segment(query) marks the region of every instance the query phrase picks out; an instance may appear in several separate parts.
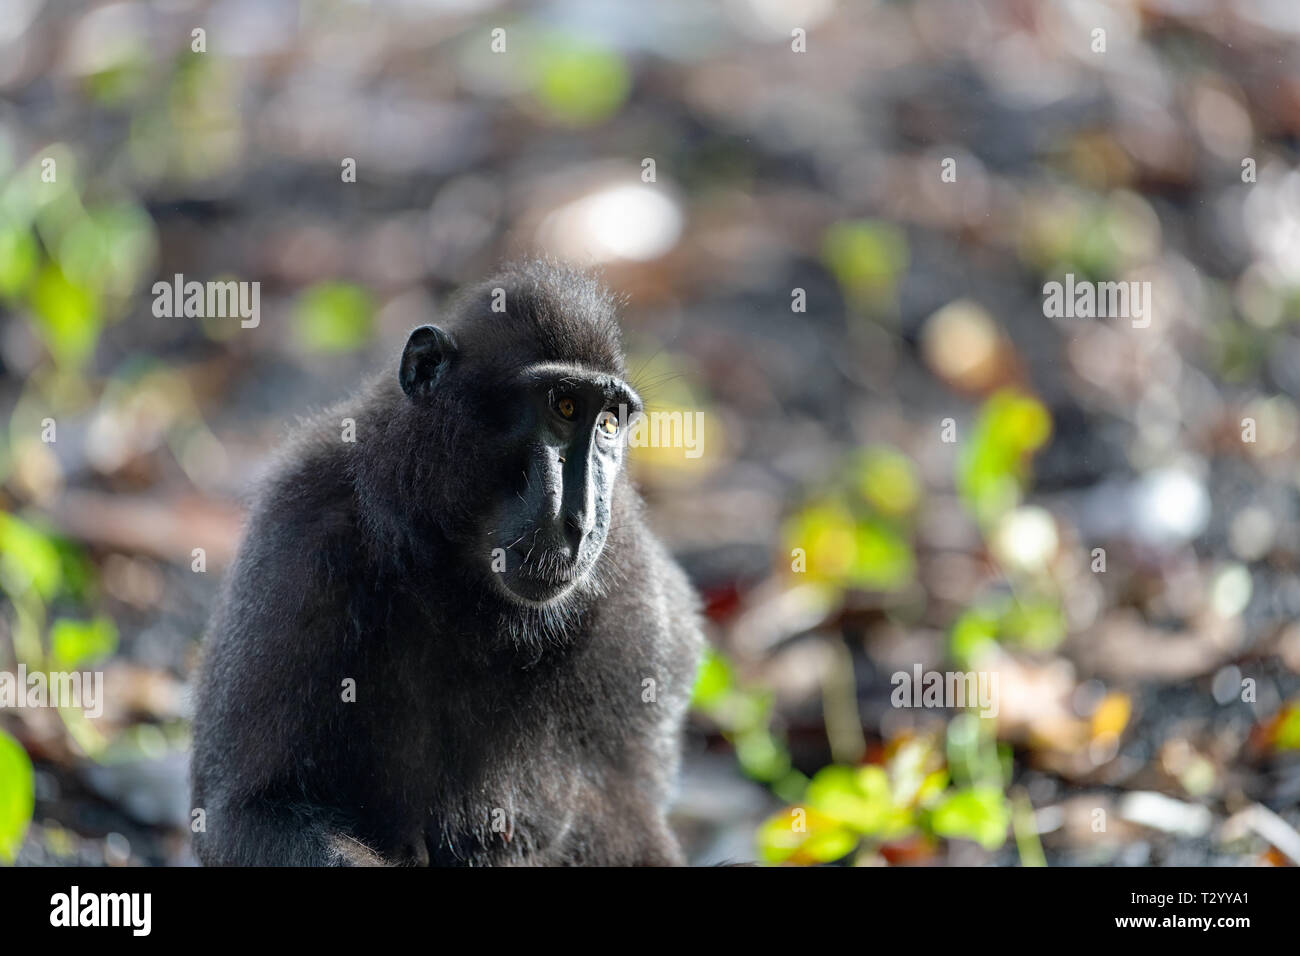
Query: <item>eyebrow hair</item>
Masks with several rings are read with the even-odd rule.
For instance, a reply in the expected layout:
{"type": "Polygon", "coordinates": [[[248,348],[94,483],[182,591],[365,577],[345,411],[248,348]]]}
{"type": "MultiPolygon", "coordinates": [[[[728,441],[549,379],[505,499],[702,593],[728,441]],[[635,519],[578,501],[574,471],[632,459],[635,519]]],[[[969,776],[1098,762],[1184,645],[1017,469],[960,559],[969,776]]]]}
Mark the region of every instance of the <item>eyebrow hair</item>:
{"type": "Polygon", "coordinates": [[[616,399],[636,410],[640,410],[644,405],[637,391],[621,378],[610,373],[593,369],[574,363],[552,362],[542,362],[525,366],[521,371],[522,377],[537,381],[549,379],[570,380],[575,384],[591,386],[598,389],[608,397],[616,399]]]}

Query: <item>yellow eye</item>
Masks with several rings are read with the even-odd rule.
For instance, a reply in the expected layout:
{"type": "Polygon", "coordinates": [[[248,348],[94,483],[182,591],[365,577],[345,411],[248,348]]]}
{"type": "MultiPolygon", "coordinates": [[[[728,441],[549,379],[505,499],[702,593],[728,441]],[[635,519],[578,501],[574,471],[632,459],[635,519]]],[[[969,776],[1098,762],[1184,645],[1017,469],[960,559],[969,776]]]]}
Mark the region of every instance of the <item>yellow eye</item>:
{"type": "Polygon", "coordinates": [[[576,406],[574,401],[570,398],[565,397],[558,400],[556,407],[561,416],[567,419],[572,419],[576,411],[576,406]]]}
{"type": "Polygon", "coordinates": [[[619,422],[616,416],[612,412],[606,411],[602,413],[597,425],[608,435],[613,436],[619,432],[619,422]]]}

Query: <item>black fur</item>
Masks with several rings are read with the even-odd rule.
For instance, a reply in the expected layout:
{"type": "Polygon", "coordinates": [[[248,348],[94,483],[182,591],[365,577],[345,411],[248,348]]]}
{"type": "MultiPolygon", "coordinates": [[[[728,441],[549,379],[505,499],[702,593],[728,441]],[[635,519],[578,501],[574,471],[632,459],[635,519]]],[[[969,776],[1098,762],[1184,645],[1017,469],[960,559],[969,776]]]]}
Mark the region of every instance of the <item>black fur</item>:
{"type": "Polygon", "coordinates": [[[621,454],[593,451],[589,479],[605,504],[555,524],[555,545],[530,564],[521,545],[509,552],[518,572],[562,576],[559,554],[595,555],[558,598],[533,604],[513,600],[485,567],[487,549],[511,546],[523,509],[561,500],[529,476],[568,481],[573,454],[548,457],[544,437],[565,426],[517,404],[519,370],[538,362],[575,363],[612,382],[625,374],[612,300],[591,278],[541,262],[512,268],[461,295],[441,329],[414,334],[401,363],[304,428],[262,488],[208,637],[198,685],[193,766],[194,806],[205,810],[205,830],[195,835],[196,853],[204,864],[678,864],[683,858],[664,817],[679,758],[679,736],[701,644],[695,598],[683,574],[645,527],[639,496],[622,475],[621,454]],[[506,314],[490,311],[494,288],[505,289],[506,314]],[[355,419],[355,444],[340,440],[344,418],[355,419]],[[344,679],[356,680],[356,702],[343,701],[344,679]],[[645,680],[654,680],[655,701],[643,701],[645,680]]]}

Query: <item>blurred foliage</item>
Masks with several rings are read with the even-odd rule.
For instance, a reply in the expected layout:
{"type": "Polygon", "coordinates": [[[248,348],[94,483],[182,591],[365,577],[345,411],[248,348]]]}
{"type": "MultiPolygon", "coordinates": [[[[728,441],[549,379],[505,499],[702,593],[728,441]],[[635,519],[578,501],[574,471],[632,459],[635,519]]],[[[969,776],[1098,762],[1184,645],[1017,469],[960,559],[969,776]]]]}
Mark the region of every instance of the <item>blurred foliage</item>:
{"type": "Polygon", "coordinates": [[[997,559],[1013,594],[985,597],[961,613],[950,628],[949,655],[958,666],[971,667],[997,643],[1032,651],[1051,651],[1064,640],[1068,628],[1057,588],[1042,563],[1052,557],[1045,549],[1055,547],[1051,516],[1041,509],[1016,509],[1029,486],[1033,454],[1044,446],[1053,430],[1049,412],[1036,398],[1005,389],[992,395],[979,410],[972,438],[959,453],[956,482],[962,500],[981,528],[995,537],[992,554],[997,559]],[[1050,543],[1042,540],[1044,534],[1051,534],[1050,543]]]}
{"type": "Polygon", "coordinates": [[[968,714],[952,720],[947,735],[947,760],[933,737],[905,737],[891,743],[881,764],[827,767],[815,774],[798,803],[771,816],[758,831],[759,852],[765,862],[798,865],[835,862],[856,853],[856,863],[872,862],[883,846],[919,836],[924,844],[937,838],[974,840],[989,850],[1003,846],[1011,819],[1011,807],[1003,792],[1005,768],[991,735],[978,718],[968,714]]]}
{"type": "Polygon", "coordinates": [[[1300,702],[1293,702],[1286,707],[1278,723],[1274,738],[1276,748],[1280,750],[1300,750],[1300,702]]]}
{"type": "Polygon", "coordinates": [[[1011,391],[1000,391],[986,401],[979,412],[971,441],[962,444],[958,468],[958,489],[973,515],[985,526],[1019,503],[1025,490],[1031,454],[1045,444],[1051,433],[1051,418],[1044,406],[1034,398],[1011,391]]]}
{"type": "Polygon", "coordinates": [[[0,220],[0,298],[11,300],[17,299],[26,289],[37,269],[40,259],[40,250],[36,240],[29,230],[18,225],[0,220]]]}
{"type": "Polygon", "coordinates": [[[854,588],[890,592],[903,589],[913,581],[915,572],[911,517],[921,497],[919,481],[909,460],[897,450],[886,446],[871,446],[852,459],[827,492],[803,508],[787,523],[783,533],[787,553],[801,551],[806,565],[801,572],[810,582],[840,588],[854,588]]]}
{"type": "MultiPolygon", "coordinates": [[[[11,637],[15,660],[33,671],[67,672],[81,669],[111,656],[117,649],[117,627],[111,619],[102,616],[88,622],[59,616],[50,627],[47,640],[42,639],[49,608],[61,599],[79,601],[86,596],[89,586],[89,567],[79,548],[5,512],[0,512],[0,588],[13,610],[11,637]]],[[[0,731],[0,859],[11,863],[28,825],[33,809],[31,762],[18,743],[0,731]]],[[[104,751],[107,741],[79,709],[68,706],[57,707],[67,733],[83,753],[93,758],[104,751]]]]}
{"type": "Polygon", "coordinates": [[[735,749],[738,762],[748,777],[769,785],[778,796],[798,793],[807,779],[792,767],[787,747],[771,730],[773,697],[770,690],[745,686],[740,683],[731,664],[719,653],[709,649],[700,667],[693,694],[692,706],[715,722],[735,749]]]}
{"type": "Polygon", "coordinates": [[[809,578],[838,586],[887,591],[899,590],[911,581],[914,571],[914,561],[910,546],[898,529],[874,517],[857,515],[840,501],[827,501],[805,507],[786,528],[785,537],[792,550],[801,548],[806,552],[809,578]]]}
{"type": "Polygon", "coordinates": [[[118,638],[116,626],[111,619],[102,616],[90,621],[80,621],[64,618],[57,619],[50,629],[50,664],[57,669],[71,671],[94,664],[112,655],[117,648],[118,638]]]}
{"type": "Polygon", "coordinates": [[[908,457],[889,446],[875,445],[864,450],[853,468],[857,481],[857,488],[866,502],[884,516],[899,517],[912,513],[922,496],[917,471],[908,457]]]}
{"type": "Polygon", "coordinates": [[[631,83],[630,72],[623,58],[617,51],[562,35],[554,34],[545,37],[538,46],[533,65],[536,98],[550,118],[561,123],[576,126],[588,126],[603,122],[622,108],[629,94],[631,83]]]}
{"type": "Polygon", "coordinates": [[[11,514],[0,512],[0,585],[11,599],[17,601],[32,593],[45,602],[52,600],[60,589],[63,579],[63,564],[59,550],[52,538],[11,514]]]}
{"type": "Polygon", "coordinates": [[[79,367],[91,356],[98,338],[101,320],[96,297],[87,287],[68,279],[62,270],[53,264],[47,264],[38,273],[29,298],[38,329],[58,364],[79,367]]]}
{"type": "Polygon", "coordinates": [[[295,332],[302,346],[311,351],[329,353],[354,351],[368,344],[373,334],[373,302],[368,292],[355,285],[339,282],[327,282],[315,285],[305,290],[299,298],[295,312],[295,332]]]}
{"type": "Polygon", "coordinates": [[[67,146],[55,143],[35,155],[0,193],[0,303],[24,314],[60,369],[76,372],[92,357],[104,322],[118,319],[125,311],[131,296],[154,266],[158,247],[153,222],[137,201],[125,200],[85,204],[76,157],[67,146]],[[32,189],[20,188],[23,182],[40,184],[32,189]]]}
{"type": "Polygon", "coordinates": [[[1066,623],[1059,602],[1053,599],[1035,597],[1021,600],[1007,598],[987,600],[964,611],[953,624],[950,635],[949,651],[953,662],[962,667],[974,666],[995,644],[1004,643],[1009,646],[1040,651],[1054,649],[1066,637],[1066,623]]]}
{"type": "MultiPolygon", "coordinates": [[[[858,766],[832,765],[816,773],[795,805],[769,818],[757,834],[761,857],[771,863],[804,864],[835,862],[853,855],[858,862],[871,862],[888,845],[919,838],[924,848],[938,838],[971,840],[990,850],[1003,846],[1013,821],[1013,806],[1004,789],[1011,779],[1011,750],[996,743],[994,723],[967,712],[950,720],[943,752],[931,738],[904,737],[889,743],[883,763],[858,766]]],[[[791,518],[783,534],[787,547],[806,551],[808,580],[839,589],[898,590],[912,583],[915,572],[911,522],[923,495],[914,463],[895,448],[878,445],[861,449],[821,495],[791,518]]],[[[990,529],[1015,509],[1029,485],[1032,454],[1045,444],[1051,432],[1051,417],[1036,399],[1010,390],[994,393],[979,410],[972,437],[959,453],[956,480],[961,497],[982,528],[990,529]]],[[[992,597],[962,612],[953,625],[949,652],[960,665],[967,666],[998,642],[1035,650],[1052,649],[1065,637],[1065,623],[1058,597],[1035,586],[1024,596],[992,597]]],[[[1042,863],[1036,831],[1017,828],[1017,846],[1028,864],[1042,863]]],[[[728,685],[716,655],[710,664],[713,696],[728,685]]],[[[873,248],[860,238],[840,242],[873,248]]],[[[1025,580],[1024,569],[1008,568],[1013,576],[1025,580]]]]}
{"type": "Polygon", "coordinates": [[[241,86],[236,65],[222,57],[181,54],[174,60],[161,95],[149,98],[132,113],[128,150],[133,167],[142,178],[176,185],[209,181],[237,167],[244,155],[245,137],[239,100],[241,86]]]}
{"type": "Polygon", "coordinates": [[[838,222],[828,228],[822,241],[822,259],[837,280],[849,304],[856,309],[869,313],[892,308],[896,303],[897,284],[909,265],[910,253],[905,234],[896,226],[884,221],[864,219],[838,222]]]}

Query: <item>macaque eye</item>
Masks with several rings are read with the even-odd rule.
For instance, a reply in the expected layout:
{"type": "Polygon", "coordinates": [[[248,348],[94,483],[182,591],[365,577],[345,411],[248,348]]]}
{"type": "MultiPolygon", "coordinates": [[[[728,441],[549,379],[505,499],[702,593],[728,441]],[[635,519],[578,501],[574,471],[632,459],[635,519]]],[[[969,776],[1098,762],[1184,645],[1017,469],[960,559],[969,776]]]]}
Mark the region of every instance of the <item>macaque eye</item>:
{"type": "Polygon", "coordinates": [[[618,434],[620,426],[618,419],[611,411],[606,410],[602,412],[597,421],[597,427],[601,429],[605,434],[611,437],[618,434]]]}
{"type": "Polygon", "coordinates": [[[572,419],[576,413],[576,403],[572,398],[566,397],[560,397],[555,404],[556,409],[561,416],[566,419],[572,419]]]}

